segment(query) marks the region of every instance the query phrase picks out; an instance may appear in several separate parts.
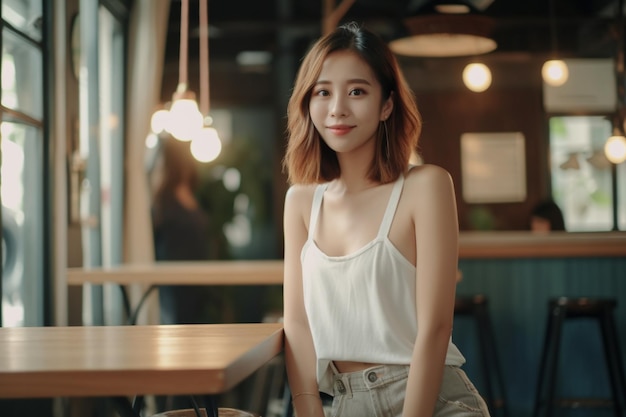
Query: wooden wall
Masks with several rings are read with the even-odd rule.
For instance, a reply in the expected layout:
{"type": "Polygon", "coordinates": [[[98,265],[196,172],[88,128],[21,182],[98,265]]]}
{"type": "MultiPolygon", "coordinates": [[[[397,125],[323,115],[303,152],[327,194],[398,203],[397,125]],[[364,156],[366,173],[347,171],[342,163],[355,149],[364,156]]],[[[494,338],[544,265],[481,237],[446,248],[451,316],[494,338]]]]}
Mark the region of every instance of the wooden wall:
{"type": "Polygon", "coordinates": [[[420,145],[420,151],[424,162],[442,166],[450,172],[455,183],[461,230],[475,230],[470,220],[472,210],[479,209],[488,211],[493,217],[494,223],[493,230],[527,230],[529,217],[532,207],[551,193],[547,158],[549,145],[548,120],[543,108],[542,83],[537,59],[526,58],[515,65],[497,60],[489,64],[493,78],[492,86],[484,93],[473,93],[462,85],[460,76],[465,60],[441,60],[434,64],[416,69],[414,61],[404,63],[408,81],[416,93],[418,104],[423,120],[423,128],[420,145]],[[461,134],[472,132],[521,132],[525,138],[527,196],[525,201],[517,203],[505,203],[474,205],[463,201],[462,187],[460,143],[461,134]]]}

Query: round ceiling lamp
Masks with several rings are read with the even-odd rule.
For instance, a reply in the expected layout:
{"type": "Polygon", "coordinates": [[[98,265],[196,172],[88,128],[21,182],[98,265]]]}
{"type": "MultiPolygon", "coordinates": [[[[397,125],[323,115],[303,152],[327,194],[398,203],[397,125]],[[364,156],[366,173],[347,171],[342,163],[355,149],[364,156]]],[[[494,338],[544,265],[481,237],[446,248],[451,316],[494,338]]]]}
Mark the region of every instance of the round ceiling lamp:
{"type": "Polygon", "coordinates": [[[490,69],[484,63],[472,63],[467,65],[463,71],[462,75],[464,83],[469,90],[476,92],[483,92],[488,89],[491,84],[492,78],[490,69]]]}
{"type": "Polygon", "coordinates": [[[621,135],[616,135],[609,138],[605,144],[604,150],[607,158],[611,163],[616,164],[620,164],[626,160],[626,138],[621,135]]]}
{"type": "Polygon", "coordinates": [[[491,18],[483,16],[467,14],[435,14],[431,15],[419,15],[407,18],[404,23],[409,35],[390,41],[389,46],[396,54],[408,56],[425,57],[446,57],[479,55],[491,52],[497,48],[497,43],[490,37],[494,24],[491,18]]]}
{"type": "Polygon", "coordinates": [[[568,67],[564,61],[555,59],[553,60],[549,60],[544,63],[542,67],[542,77],[546,84],[557,87],[563,85],[568,80],[569,74],[568,67]]]}

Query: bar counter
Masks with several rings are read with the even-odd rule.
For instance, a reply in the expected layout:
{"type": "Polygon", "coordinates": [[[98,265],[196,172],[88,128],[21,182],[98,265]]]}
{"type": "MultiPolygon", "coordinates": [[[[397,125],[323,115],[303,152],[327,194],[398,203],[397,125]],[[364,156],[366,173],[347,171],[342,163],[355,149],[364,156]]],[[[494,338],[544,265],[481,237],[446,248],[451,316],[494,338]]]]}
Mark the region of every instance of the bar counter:
{"type": "MultiPolygon", "coordinates": [[[[617,300],[615,315],[623,360],[626,357],[626,232],[588,233],[555,232],[544,234],[525,232],[465,232],[460,235],[459,256],[459,268],[463,274],[456,291],[459,296],[482,294],[488,298],[488,308],[495,332],[496,343],[504,376],[510,417],[526,417],[532,414],[540,358],[548,315],[548,299],[555,297],[611,297],[617,300]]],[[[566,322],[561,343],[561,364],[558,375],[557,396],[594,397],[610,397],[610,387],[601,343],[601,335],[596,322],[584,319],[566,322]]],[[[474,324],[464,318],[456,321],[452,338],[467,358],[466,370],[480,389],[483,384],[480,365],[480,354],[477,347],[477,334],[474,324]]],[[[610,409],[604,408],[564,412],[569,415],[613,416],[610,409]]]]}
{"type": "Polygon", "coordinates": [[[566,232],[535,233],[521,231],[517,232],[461,232],[459,239],[459,259],[475,259],[514,258],[595,257],[626,256],[626,232],[613,232],[595,233],[580,232],[574,233],[566,232]]]}

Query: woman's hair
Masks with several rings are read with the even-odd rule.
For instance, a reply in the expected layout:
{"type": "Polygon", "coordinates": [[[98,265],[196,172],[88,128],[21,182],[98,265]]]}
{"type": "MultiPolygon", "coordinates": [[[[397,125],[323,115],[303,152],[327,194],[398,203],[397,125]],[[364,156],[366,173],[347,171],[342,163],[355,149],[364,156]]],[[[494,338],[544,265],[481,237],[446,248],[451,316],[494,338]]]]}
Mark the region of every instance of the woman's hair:
{"type": "Polygon", "coordinates": [[[547,220],[550,224],[550,230],[559,231],[566,231],[564,220],[562,212],[559,206],[553,201],[554,200],[549,199],[541,202],[532,209],[531,213],[531,217],[538,217],[547,220]]]}
{"type": "Polygon", "coordinates": [[[302,61],[288,105],[288,129],[289,138],[283,165],[287,170],[289,182],[307,184],[327,182],[336,178],[341,174],[336,154],[323,140],[314,126],[309,113],[309,104],[313,88],[321,72],[322,66],[327,56],[336,51],[350,51],[355,53],[371,68],[382,88],[382,96],[384,100],[391,96],[393,103],[393,109],[387,121],[379,124],[376,152],[368,173],[368,178],[377,182],[387,183],[394,180],[407,169],[411,153],[416,151],[421,129],[421,118],[416,105],[413,93],[408,86],[394,55],[383,40],[372,32],[354,23],[348,23],[337,28],[331,33],[319,39],[312,47],[302,61]]]}
{"type": "Polygon", "coordinates": [[[168,135],[162,142],[161,155],[162,160],[161,170],[159,174],[160,181],[156,188],[154,198],[154,203],[157,208],[161,208],[161,206],[174,198],[176,188],[182,184],[188,184],[191,189],[195,190],[199,184],[199,176],[196,163],[190,152],[189,143],[179,141],[168,135]]]}

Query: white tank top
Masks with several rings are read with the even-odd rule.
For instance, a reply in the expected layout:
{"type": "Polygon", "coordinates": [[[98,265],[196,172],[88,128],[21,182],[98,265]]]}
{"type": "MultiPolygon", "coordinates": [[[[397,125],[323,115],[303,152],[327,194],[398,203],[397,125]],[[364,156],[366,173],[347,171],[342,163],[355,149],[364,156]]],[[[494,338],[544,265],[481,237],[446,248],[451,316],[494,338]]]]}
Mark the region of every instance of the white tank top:
{"type": "MultiPolygon", "coordinates": [[[[401,175],[394,185],[377,237],[356,252],[343,256],[328,256],[319,249],[313,239],[324,194],[328,184],[318,185],[313,199],[308,238],[301,252],[304,300],[317,358],[317,378],[320,391],[332,394],[332,372],[329,366],[331,361],[352,361],[391,365],[396,364],[409,365],[417,333],[416,300],[416,269],[397,249],[389,240],[388,235],[403,187],[405,178],[401,175]]],[[[445,364],[461,366],[466,360],[450,339],[445,364]]]]}

